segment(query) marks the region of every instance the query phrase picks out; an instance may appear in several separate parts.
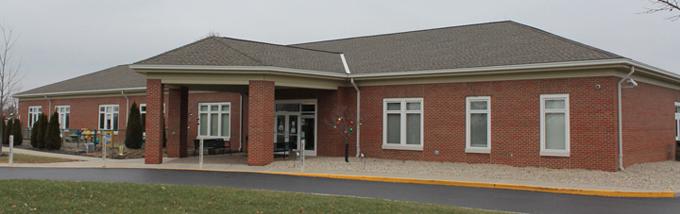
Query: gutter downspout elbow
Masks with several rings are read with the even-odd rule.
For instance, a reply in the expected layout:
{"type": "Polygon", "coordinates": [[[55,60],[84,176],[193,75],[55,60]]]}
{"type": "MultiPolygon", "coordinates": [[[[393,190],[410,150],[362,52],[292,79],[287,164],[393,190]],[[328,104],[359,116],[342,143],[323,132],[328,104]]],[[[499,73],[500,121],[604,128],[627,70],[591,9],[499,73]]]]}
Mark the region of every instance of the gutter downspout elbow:
{"type": "Polygon", "coordinates": [[[623,155],[623,144],[622,121],[622,86],[621,86],[624,82],[625,80],[629,79],[631,75],[635,72],[635,67],[631,65],[631,71],[617,83],[617,127],[618,129],[617,134],[618,140],[617,138],[618,144],[618,166],[620,170],[624,170],[623,155]]]}
{"type": "Polygon", "coordinates": [[[349,78],[350,78],[350,82],[352,85],[356,92],[356,120],[355,118],[356,126],[356,157],[361,157],[360,140],[360,133],[361,127],[360,112],[360,90],[353,77],[351,77],[351,73],[349,68],[345,57],[344,54],[340,54],[341,59],[346,73],[349,78]]]}

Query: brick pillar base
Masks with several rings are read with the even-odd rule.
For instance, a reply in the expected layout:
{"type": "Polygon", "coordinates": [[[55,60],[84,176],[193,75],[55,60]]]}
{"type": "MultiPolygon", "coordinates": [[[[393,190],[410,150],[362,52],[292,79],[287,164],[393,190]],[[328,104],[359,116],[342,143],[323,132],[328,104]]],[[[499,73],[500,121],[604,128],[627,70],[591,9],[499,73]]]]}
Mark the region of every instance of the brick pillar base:
{"type": "Polygon", "coordinates": [[[251,80],[249,83],[248,108],[248,164],[260,166],[270,164],[273,160],[273,147],[275,107],[275,90],[273,81],[255,81],[251,80]]]}
{"type": "Polygon", "coordinates": [[[163,86],[160,80],[156,79],[147,79],[147,106],[146,127],[145,127],[147,135],[144,147],[145,151],[145,164],[158,164],[162,163],[162,146],[163,122],[163,115],[162,111],[163,99],[163,86]]]}
{"type": "Polygon", "coordinates": [[[187,157],[187,124],[188,90],[185,86],[180,88],[173,88],[169,90],[168,101],[168,105],[167,114],[168,112],[167,123],[168,128],[167,133],[167,145],[166,145],[168,157],[187,157]]]}

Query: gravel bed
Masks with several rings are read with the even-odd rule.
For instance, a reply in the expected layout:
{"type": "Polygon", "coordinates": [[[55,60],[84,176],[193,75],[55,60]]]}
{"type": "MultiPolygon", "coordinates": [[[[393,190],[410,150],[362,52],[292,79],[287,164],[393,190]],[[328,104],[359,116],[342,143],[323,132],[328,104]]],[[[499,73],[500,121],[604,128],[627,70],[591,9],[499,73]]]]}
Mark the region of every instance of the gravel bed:
{"type": "MultiPolygon", "coordinates": [[[[329,157],[315,157],[305,159],[305,172],[326,172],[351,174],[405,177],[427,179],[438,179],[468,181],[475,181],[565,187],[641,191],[669,191],[680,192],[680,162],[670,161],[640,164],[628,167],[625,171],[611,172],[577,169],[553,169],[534,167],[517,167],[493,164],[475,164],[443,162],[408,161],[367,158],[363,159],[352,158],[349,163],[345,163],[343,158],[329,157]]],[[[300,163],[293,160],[286,160],[276,159],[268,168],[275,170],[289,170],[293,168],[299,168],[300,163]]]]}

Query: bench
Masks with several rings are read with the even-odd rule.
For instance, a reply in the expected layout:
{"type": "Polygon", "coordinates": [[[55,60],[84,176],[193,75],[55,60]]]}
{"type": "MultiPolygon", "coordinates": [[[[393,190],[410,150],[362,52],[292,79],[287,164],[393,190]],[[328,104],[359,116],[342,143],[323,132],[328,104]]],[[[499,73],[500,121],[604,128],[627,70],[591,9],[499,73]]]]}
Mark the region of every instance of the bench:
{"type": "MultiPolygon", "coordinates": [[[[232,153],[231,148],[230,141],[225,141],[224,139],[220,138],[217,138],[213,139],[203,139],[203,148],[205,152],[207,149],[207,154],[212,155],[220,153],[223,154],[227,152],[231,154],[232,153]]],[[[194,142],[194,155],[197,155],[200,149],[200,139],[195,139],[194,142]]]]}
{"type": "Polygon", "coordinates": [[[292,150],[291,142],[285,143],[287,142],[276,142],[274,145],[274,151],[275,153],[280,152],[278,153],[283,153],[284,159],[289,155],[292,150]]]}

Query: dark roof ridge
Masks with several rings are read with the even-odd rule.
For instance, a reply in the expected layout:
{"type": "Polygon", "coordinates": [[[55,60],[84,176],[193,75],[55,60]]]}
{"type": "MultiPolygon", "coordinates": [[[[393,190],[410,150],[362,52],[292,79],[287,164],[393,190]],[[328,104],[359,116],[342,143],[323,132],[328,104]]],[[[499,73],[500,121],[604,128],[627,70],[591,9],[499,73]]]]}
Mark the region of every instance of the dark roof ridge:
{"type": "Polygon", "coordinates": [[[236,48],[232,47],[223,41],[221,40],[224,39],[220,37],[216,37],[214,38],[218,38],[218,42],[228,48],[235,51],[236,52],[248,58],[249,59],[253,60],[253,61],[262,65],[268,66],[268,64],[263,62],[262,61],[255,58],[241,51],[236,48]]]}
{"type": "Polygon", "coordinates": [[[456,28],[476,26],[482,25],[486,25],[504,23],[515,22],[510,20],[505,20],[501,21],[487,22],[461,25],[451,26],[440,27],[424,29],[417,30],[403,31],[400,32],[386,33],[369,35],[341,38],[322,40],[308,42],[298,43],[287,45],[290,46],[306,45],[309,44],[327,42],[333,42],[337,41],[354,39],[365,38],[384,36],[403,34],[430,31],[456,28]]]}
{"type": "Polygon", "coordinates": [[[160,56],[177,50],[183,48],[200,42],[208,39],[215,38],[215,36],[208,36],[206,37],[193,42],[182,45],[176,48],[174,48],[156,55],[138,61],[131,64],[139,64],[143,62],[160,56]]]}
{"type": "Polygon", "coordinates": [[[342,54],[342,52],[338,52],[322,50],[308,48],[293,46],[289,45],[285,45],[273,43],[259,41],[243,39],[239,38],[227,37],[222,36],[221,38],[245,42],[259,43],[262,44],[278,46],[288,48],[292,48],[304,50],[308,51],[312,51],[328,53],[335,54],[342,54]]]}
{"type": "Polygon", "coordinates": [[[540,33],[569,43],[598,52],[613,56],[614,57],[627,58],[617,54],[601,49],[592,46],[564,37],[557,35],[541,29],[525,24],[513,21],[507,21],[510,23],[518,25],[522,27],[525,27],[538,33],[540,33]]]}

